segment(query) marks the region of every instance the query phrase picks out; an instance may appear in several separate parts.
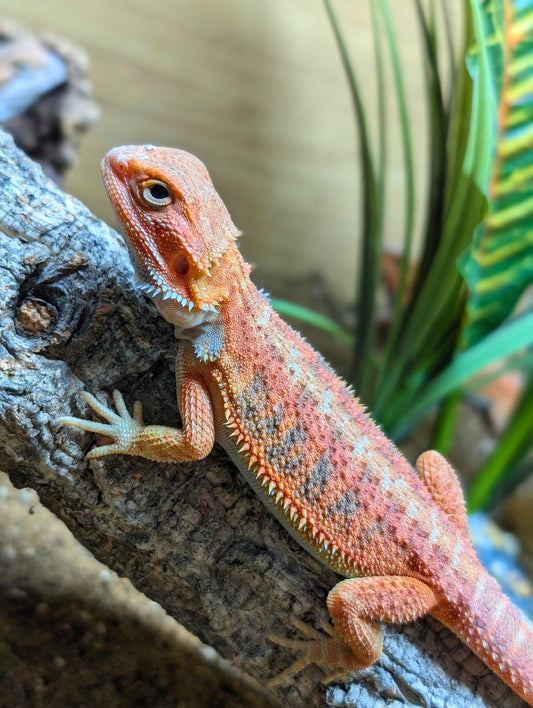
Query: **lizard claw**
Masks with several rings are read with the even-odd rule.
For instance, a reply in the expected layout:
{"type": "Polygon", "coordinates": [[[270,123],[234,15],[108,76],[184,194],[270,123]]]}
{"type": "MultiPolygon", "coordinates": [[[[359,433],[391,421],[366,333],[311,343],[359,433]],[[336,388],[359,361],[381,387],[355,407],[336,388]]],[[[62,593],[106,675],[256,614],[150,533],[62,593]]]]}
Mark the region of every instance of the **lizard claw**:
{"type": "Polygon", "coordinates": [[[346,667],[347,651],[351,656],[351,651],[339,637],[334,627],[324,620],[320,622],[322,633],[295,617],[291,617],[292,624],[308,639],[294,639],[274,634],[268,634],[269,640],[280,646],[301,652],[301,656],[292,664],[267,682],[267,686],[272,687],[281,684],[312,663],[331,667],[335,670],[326,673],[321,682],[326,683],[346,675],[351,671],[346,667]]]}
{"type": "Polygon", "coordinates": [[[59,425],[64,425],[78,428],[85,431],[100,434],[115,440],[112,444],[100,446],[92,449],[85,456],[90,459],[112,454],[135,454],[135,440],[144,427],[142,415],[142,404],[136,400],[133,409],[133,417],[129,414],[122,395],[118,390],[114,390],[112,395],[117,413],[86,391],[81,394],[86,403],[101,417],[108,422],[103,423],[70,416],[64,416],[53,421],[59,425]]]}

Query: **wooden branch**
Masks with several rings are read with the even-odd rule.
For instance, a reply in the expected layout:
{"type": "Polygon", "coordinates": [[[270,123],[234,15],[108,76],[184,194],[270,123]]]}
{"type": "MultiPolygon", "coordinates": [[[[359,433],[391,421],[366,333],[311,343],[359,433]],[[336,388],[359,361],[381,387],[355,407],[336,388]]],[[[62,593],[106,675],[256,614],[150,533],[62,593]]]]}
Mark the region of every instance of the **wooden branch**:
{"type": "MultiPolygon", "coordinates": [[[[144,402],[146,421],[176,425],[177,413],[173,366],[176,345],[171,328],[132,286],[132,270],[121,238],[69,195],[63,193],[14,147],[10,136],[0,134],[0,283],[1,287],[0,420],[0,461],[15,485],[36,488],[43,503],[65,522],[77,538],[100,560],[132,582],[200,638],[261,682],[278,673],[295,659],[289,651],[275,646],[265,638],[271,630],[283,635],[290,626],[291,613],[313,624],[326,615],[325,597],[338,579],[299,547],[257,499],[219,447],[203,462],[166,466],[136,458],[116,456],[88,463],[83,455],[94,443],[93,436],[54,426],[53,419],[59,415],[88,415],[79,393],[86,388],[104,400],[115,386],[122,390],[130,406],[136,398],[144,402]]],[[[402,628],[387,628],[384,655],[379,665],[359,673],[350,684],[322,688],[318,667],[308,668],[276,692],[286,706],[342,705],[363,708],[383,705],[515,707],[523,703],[477,660],[465,646],[436,621],[421,621],[402,628]]]]}
{"type": "Polygon", "coordinates": [[[97,119],[99,111],[92,99],[92,88],[88,75],[88,59],[83,49],[60,37],[40,37],[8,20],[0,19],[0,123],[14,138],[17,145],[39,162],[47,174],[59,182],[77,158],[80,136],[97,119]]]}

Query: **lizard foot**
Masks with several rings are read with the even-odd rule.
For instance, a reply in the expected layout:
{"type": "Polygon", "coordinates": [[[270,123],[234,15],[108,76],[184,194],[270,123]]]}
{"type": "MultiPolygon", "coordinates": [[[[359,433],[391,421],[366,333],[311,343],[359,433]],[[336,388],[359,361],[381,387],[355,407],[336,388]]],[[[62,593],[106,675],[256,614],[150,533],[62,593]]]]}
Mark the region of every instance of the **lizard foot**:
{"type": "Polygon", "coordinates": [[[122,395],[118,390],[113,390],[113,398],[117,413],[107,406],[101,403],[91,394],[85,391],[81,394],[86,403],[101,417],[105,419],[107,423],[100,423],[70,416],[64,416],[55,420],[56,424],[69,426],[100,434],[110,438],[116,442],[94,448],[87,453],[86,458],[94,458],[112,454],[133,452],[136,440],[145,426],[142,417],[142,404],[136,400],[133,409],[133,417],[129,414],[122,395]]]}
{"type": "Polygon", "coordinates": [[[293,616],[292,623],[307,639],[293,639],[274,634],[269,634],[269,640],[280,646],[295,650],[302,654],[293,664],[268,681],[267,686],[272,687],[281,684],[312,663],[332,668],[320,681],[325,684],[345,676],[361,666],[354,666],[354,655],[335,629],[329,622],[322,620],[320,624],[322,633],[297,618],[293,616]]]}

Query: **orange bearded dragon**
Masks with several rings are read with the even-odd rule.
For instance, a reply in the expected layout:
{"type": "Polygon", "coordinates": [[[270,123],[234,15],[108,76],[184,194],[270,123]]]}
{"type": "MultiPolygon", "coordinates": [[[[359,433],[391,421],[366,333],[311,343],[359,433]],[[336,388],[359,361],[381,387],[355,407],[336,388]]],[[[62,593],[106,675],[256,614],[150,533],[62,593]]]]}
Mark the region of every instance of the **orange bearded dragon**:
{"type": "Polygon", "coordinates": [[[377,621],[404,623],[430,613],[454,631],[511,688],[533,706],[533,629],[479,563],[470,541],[462,492],[452,467],[436,451],[422,453],[414,470],[324,360],[272,310],[266,297],[249,281],[250,266],[244,262],[236,245],[238,233],[200,160],[181,150],[144,145],[111,149],[102,164],[104,183],[130,251],[141,290],[150,296],[163,317],[175,325],[179,346],[176,369],[178,403],[183,423],[182,429],[143,424],[141,404],[136,401],[131,417],[118,390],[113,393],[116,413],[86,393],[85,400],[107,423],[64,417],[58,422],[108,436],[113,443],[92,449],[87,457],[126,453],[164,462],[195,460],[207,456],[216,440],[223,446],[264,503],[303,547],[344,578],[328,594],[327,605],[334,625],[323,624],[324,636],[300,623],[307,640],[274,639],[302,654],[298,660],[271,683],[281,682],[313,661],[330,667],[325,682],[375,663],[382,652],[382,636],[377,621]]]}

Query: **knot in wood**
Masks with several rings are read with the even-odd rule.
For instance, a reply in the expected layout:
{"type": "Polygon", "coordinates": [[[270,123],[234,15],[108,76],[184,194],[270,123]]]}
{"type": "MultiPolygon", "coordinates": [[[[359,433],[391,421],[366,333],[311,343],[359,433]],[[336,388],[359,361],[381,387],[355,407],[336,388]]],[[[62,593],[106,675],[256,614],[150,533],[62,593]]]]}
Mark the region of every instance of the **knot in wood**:
{"type": "Polygon", "coordinates": [[[16,312],[15,321],[15,326],[18,333],[24,336],[31,337],[41,336],[50,333],[54,328],[57,321],[57,310],[53,305],[41,299],[33,297],[27,297],[21,304],[16,312]]]}

